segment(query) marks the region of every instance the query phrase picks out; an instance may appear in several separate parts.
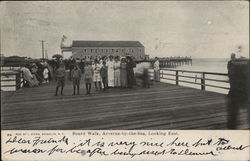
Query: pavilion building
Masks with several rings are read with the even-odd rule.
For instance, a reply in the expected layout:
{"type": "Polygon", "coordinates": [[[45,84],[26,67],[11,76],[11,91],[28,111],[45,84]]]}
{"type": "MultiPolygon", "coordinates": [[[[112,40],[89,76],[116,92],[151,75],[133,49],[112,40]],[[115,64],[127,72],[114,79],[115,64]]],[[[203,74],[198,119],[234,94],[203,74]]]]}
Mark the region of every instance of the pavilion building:
{"type": "Polygon", "coordinates": [[[143,45],[138,41],[73,41],[72,44],[71,48],[72,52],[72,57],[77,60],[88,60],[93,59],[97,57],[108,56],[110,55],[115,56],[125,57],[126,56],[133,56],[136,60],[140,60],[145,59],[145,50],[143,45]]]}

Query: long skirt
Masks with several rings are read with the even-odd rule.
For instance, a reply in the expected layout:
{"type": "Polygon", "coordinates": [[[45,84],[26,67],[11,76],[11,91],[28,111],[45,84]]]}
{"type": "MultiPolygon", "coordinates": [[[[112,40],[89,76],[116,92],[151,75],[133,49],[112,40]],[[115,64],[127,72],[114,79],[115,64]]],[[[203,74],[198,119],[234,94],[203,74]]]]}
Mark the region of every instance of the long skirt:
{"type": "Polygon", "coordinates": [[[114,69],[114,86],[116,87],[120,87],[121,86],[120,75],[120,69],[116,69],[115,71],[114,69]]]}
{"type": "Polygon", "coordinates": [[[120,77],[121,79],[121,87],[127,87],[128,86],[127,83],[127,73],[126,69],[121,69],[120,77]]]}
{"type": "Polygon", "coordinates": [[[110,87],[114,87],[114,69],[112,68],[108,68],[108,86],[110,87]]]}
{"type": "Polygon", "coordinates": [[[133,69],[128,69],[127,72],[127,83],[129,88],[132,88],[135,84],[136,86],[136,82],[134,73],[133,69]]]}
{"type": "Polygon", "coordinates": [[[154,73],[155,81],[158,82],[160,81],[160,70],[154,70],[154,73]]]}

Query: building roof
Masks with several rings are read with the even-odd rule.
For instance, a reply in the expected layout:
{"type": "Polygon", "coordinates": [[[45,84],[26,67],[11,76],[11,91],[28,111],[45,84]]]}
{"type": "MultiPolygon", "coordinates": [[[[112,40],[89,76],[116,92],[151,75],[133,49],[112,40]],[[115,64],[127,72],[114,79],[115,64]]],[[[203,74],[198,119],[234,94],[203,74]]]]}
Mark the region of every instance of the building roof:
{"type": "Polygon", "coordinates": [[[138,41],[73,41],[72,46],[73,47],[143,47],[143,45],[138,41]]]}

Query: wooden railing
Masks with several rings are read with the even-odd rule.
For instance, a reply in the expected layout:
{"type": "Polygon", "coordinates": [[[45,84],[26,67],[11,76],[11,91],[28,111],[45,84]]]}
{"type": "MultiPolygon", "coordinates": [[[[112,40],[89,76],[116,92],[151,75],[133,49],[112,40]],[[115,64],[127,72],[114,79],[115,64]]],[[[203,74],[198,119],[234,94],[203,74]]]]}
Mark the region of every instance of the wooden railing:
{"type": "Polygon", "coordinates": [[[22,72],[18,71],[14,71],[10,72],[5,72],[1,73],[1,77],[6,77],[9,78],[11,76],[15,75],[15,79],[12,78],[8,79],[3,79],[1,78],[1,90],[4,87],[16,87],[16,91],[17,90],[21,88],[23,83],[24,83],[23,74],[22,72]],[[10,81],[14,82],[15,80],[15,84],[9,85],[2,84],[5,82],[12,82],[10,81]]]}
{"type": "Polygon", "coordinates": [[[224,73],[207,72],[191,71],[183,70],[165,69],[161,69],[160,78],[162,79],[174,81],[176,85],[179,85],[179,82],[187,83],[192,84],[199,85],[201,86],[201,90],[205,90],[207,86],[208,87],[211,87],[223,89],[229,90],[229,88],[227,87],[219,86],[217,85],[207,84],[206,81],[218,82],[222,82],[228,84],[229,84],[229,81],[227,80],[214,79],[210,78],[206,78],[206,75],[221,76],[228,76],[228,74],[224,73]],[[183,75],[180,73],[185,73],[200,74],[201,76],[202,77],[193,76],[189,76],[183,75]],[[194,81],[180,80],[180,78],[190,78],[196,80],[194,81]],[[175,74],[164,73],[164,71],[171,71],[175,73],[175,74]],[[174,76],[175,78],[176,79],[165,77],[163,76],[174,76]],[[197,83],[197,80],[201,79],[200,83],[197,83]]]}

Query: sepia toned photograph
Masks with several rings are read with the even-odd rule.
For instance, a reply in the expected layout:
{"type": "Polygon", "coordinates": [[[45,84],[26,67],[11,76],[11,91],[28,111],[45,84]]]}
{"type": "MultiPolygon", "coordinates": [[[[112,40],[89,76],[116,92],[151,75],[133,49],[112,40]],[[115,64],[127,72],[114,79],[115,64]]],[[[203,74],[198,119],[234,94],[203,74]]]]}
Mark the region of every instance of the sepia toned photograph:
{"type": "Polygon", "coordinates": [[[2,130],[231,130],[249,130],[249,34],[249,1],[115,1],[4,1],[0,3],[1,31],[1,122],[2,130]]]}

